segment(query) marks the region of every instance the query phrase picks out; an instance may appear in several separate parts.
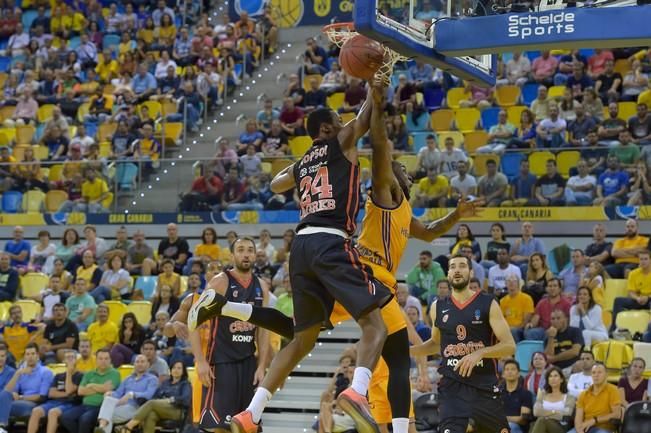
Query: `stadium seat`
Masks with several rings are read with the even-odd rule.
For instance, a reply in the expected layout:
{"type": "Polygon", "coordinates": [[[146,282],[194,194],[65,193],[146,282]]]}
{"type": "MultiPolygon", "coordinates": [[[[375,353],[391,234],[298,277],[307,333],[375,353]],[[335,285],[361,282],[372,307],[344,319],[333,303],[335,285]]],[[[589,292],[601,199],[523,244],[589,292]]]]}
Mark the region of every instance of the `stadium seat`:
{"type": "Polygon", "coordinates": [[[178,108],[176,102],[172,101],[166,99],[161,101],[160,100],[161,108],[161,115],[164,117],[174,114],[178,112],[178,108]]]}
{"type": "Polygon", "coordinates": [[[460,101],[464,100],[468,100],[472,97],[471,93],[462,87],[456,87],[448,90],[446,97],[446,104],[448,108],[454,109],[458,109],[460,106],[460,101]]]}
{"type": "Polygon", "coordinates": [[[608,381],[618,380],[621,374],[622,369],[629,365],[633,357],[633,348],[626,343],[621,341],[610,340],[597,343],[591,348],[596,361],[604,363],[604,364],[608,370],[608,381]]]}
{"type": "Polygon", "coordinates": [[[160,103],[161,102],[151,100],[145,101],[139,105],[138,109],[141,111],[142,107],[147,107],[151,118],[156,119],[161,116],[162,111],[162,107],[160,103]]]}
{"type": "Polygon", "coordinates": [[[41,145],[33,145],[32,148],[34,152],[34,157],[41,161],[48,159],[49,155],[49,150],[47,146],[41,145]]]}
{"type": "Polygon", "coordinates": [[[473,157],[473,170],[476,177],[482,176],[486,174],[486,162],[491,159],[495,161],[499,168],[500,162],[500,156],[496,154],[485,154],[481,153],[483,154],[478,154],[473,157]]]}
{"type": "Polygon", "coordinates": [[[618,105],[619,112],[618,113],[618,118],[622,119],[628,122],[630,118],[637,115],[637,102],[619,102],[618,105]]]}
{"type": "Polygon", "coordinates": [[[81,38],[78,36],[72,36],[68,41],[67,46],[68,50],[72,51],[77,49],[81,44],[81,38]]]}
{"type": "Polygon", "coordinates": [[[497,107],[492,107],[484,109],[481,113],[481,124],[484,130],[489,131],[492,126],[498,124],[498,118],[501,108],[497,107]]]}
{"type": "Polygon", "coordinates": [[[503,174],[509,178],[509,181],[519,175],[520,162],[527,157],[523,153],[517,152],[507,152],[502,155],[501,162],[501,170],[503,174]]]}
{"type": "Polygon", "coordinates": [[[4,56],[0,56],[0,71],[4,72],[8,72],[10,70],[11,64],[11,57],[4,56]]]}
{"type": "Polygon", "coordinates": [[[189,380],[192,385],[192,386],[196,386],[197,383],[198,385],[198,378],[197,373],[195,367],[189,367],[187,368],[188,378],[189,380]]]}
{"type": "Polygon", "coordinates": [[[102,45],[104,49],[109,49],[117,52],[120,42],[120,37],[119,35],[111,34],[106,34],[103,38],[102,45]]]}
{"type": "Polygon", "coordinates": [[[57,182],[63,180],[63,168],[64,168],[62,164],[56,164],[50,166],[49,177],[49,181],[52,182],[57,182]]]}
{"type": "Polygon", "coordinates": [[[38,12],[36,10],[32,9],[31,10],[27,10],[23,11],[21,19],[24,29],[28,30],[31,28],[32,24],[37,17],[38,16],[38,12]]]}
{"type": "Polygon", "coordinates": [[[463,144],[464,136],[462,132],[456,131],[449,131],[445,132],[438,133],[437,140],[440,148],[443,149],[445,141],[448,137],[452,138],[454,142],[455,148],[462,148],[463,144]]]}
{"type": "Polygon", "coordinates": [[[651,318],[648,311],[644,310],[630,310],[626,311],[623,311],[618,314],[616,320],[616,325],[618,329],[626,329],[633,335],[637,333],[644,333],[646,330],[651,318]]]}
{"type": "Polygon", "coordinates": [[[39,107],[37,113],[37,119],[39,123],[44,123],[51,119],[53,115],[53,111],[55,107],[55,105],[51,104],[44,104],[39,107]]]}
{"type": "Polygon", "coordinates": [[[651,409],[648,401],[637,401],[629,404],[626,408],[623,418],[622,424],[619,433],[648,433],[649,427],[651,424],[651,409]]]}
{"type": "Polygon", "coordinates": [[[127,312],[133,313],[136,317],[139,323],[144,326],[150,322],[151,318],[151,308],[152,304],[148,301],[133,301],[127,305],[127,312]]]}
{"type": "Polygon", "coordinates": [[[24,154],[26,149],[30,147],[31,146],[26,144],[22,144],[20,145],[15,145],[13,149],[12,150],[12,156],[18,161],[22,161],[24,158],[24,154]]]}
{"type": "Polygon", "coordinates": [[[337,92],[327,97],[327,104],[329,108],[336,111],[343,106],[344,99],[345,97],[345,93],[341,92],[337,92]]]}
{"type": "Polygon", "coordinates": [[[144,299],[147,300],[151,299],[155,292],[157,283],[157,276],[139,276],[136,280],[135,286],[134,288],[138,290],[142,291],[144,299]]]}
{"type": "Polygon", "coordinates": [[[537,176],[545,175],[546,171],[546,164],[547,160],[551,159],[555,159],[554,154],[548,151],[538,151],[534,152],[529,155],[530,171],[537,176]]]}
{"type": "Polygon", "coordinates": [[[464,134],[464,149],[467,153],[471,154],[475,152],[478,148],[487,144],[488,140],[488,133],[483,130],[477,130],[464,134]]]}
{"type": "Polygon", "coordinates": [[[33,300],[23,299],[16,301],[15,305],[21,306],[22,318],[23,322],[30,322],[36,319],[40,316],[41,312],[41,305],[33,300]]]}
{"type": "Polygon", "coordinates": [[[580,151],[562,151],[557,154],[556,159],[558,168],[558,172],[565,178],[569,178],[570,174],[570,169],[576,167],[577,163],[580,158],[580,151]]]}
{"type": "Polygon", "coordinates": [[[541,56],[541,52],[537,50],[533,50],[525,52],[525,54],[530,60],[532,62],[537,58],[541,56]]]}
{"type": "Polygon", "coordinates": [[[619,73],[624,77],[631,69],[631,63],[627,60],[629,59],[619,59],[615,61],[614,67],[614,71],[619,73]]]}
{"type": "Polygon", "coordinates": [[[417,162],[418,164],[418,159],[416,155],[402,155],[396,159],[397,162],[402,164],[405,166],[407,173],[411,173],[416,171],[418,167],[417,162]]]}
{"type": "Polygon", "coordinates": [[[289,148],[292,156],[297,157],[302,157],[312,145],[312,139],[308,136],[298,136],[290,139],[289,142],[289,148]]]}
{"type": "Polygon", "coordinates": [[[181,142],[183,131],[183,122],[162,122],[163,139],[164,143],[166,149],[177,146],[181,142]]]}
{"type": "Polygon", "coordinates": [[[323,79],[323,76],[319,74],[308,74],[310,75],[305,75],[303,79],[303,88],[306,92],[310,90],[310,82],[312,79],[316,79],[318,83],[319,87],[323,79]]]}
{"type": "Polygon", "coordinates": [[[516,105],[520,99],[521,91],[520,87],[516,85],[506,85],[497,87],[495,92],[495,96],[497,104],[501,107],[507,107],[516,105]]]}
{"type": "Polygon", "coordinates": [[[553,99],[562,98],[564,94],[566,87],[561,85],[562,86],[553,86],[548,89],[548,98],[553,99]]]}
{"type": "Polygon", "coordinates": [[[538,352],[544,352],[544,344],[542,341],[530,340],[522,340],[516,344],[515,360],[519,363],[520,367],[521,373],[527,373],[529,370],[533,353],[538,352]]]}
{"type": "Polygon", "coordinates": [[[134,366],[132,365],[125,364],[117,367],[120,374],[120,377],[122,381],[132,374],[134,370],[134,366]]]}
{"type": "Polygon", "coordinates": [[[370,159],[366,157],[359,157],[359,162],[360,170],[367,169],[371,170],[370,169],[372,168],[372,164],[370,159]]]}
{"type": "Polygon", "coordinates": [[[523,86],[522,91],[522,101],[525,106],[530,106],[533,101],[537,98],[537,95],[539,84],[535,83],[528,83],[523,86]]]}
{"type": "Polygon", "coordinates": [[[20,209],[22,201],[22,193],[15,191],[8,191],[2,194],[2,211],[6,213],[17,213],[20,209]]]}
{"type": "Polygon", "coordinates": [[[454,111],[447,109],[441,109],[436,111],[432,112],[431,117],[431,128],[435,131],[448,131],[452,129],[452,123],[454,119],[454,111]]]}
{"type": "Polygon", "coordinates": [[[117,123],[113,122],[111,123],[103,123],[99,125],[97,133],[97,138],[99,142],[110,141],[110,137],[114,134],[117,128],[117,123]]]}
{"type": "Polygon", "coordinates": [[[454,122],[456,129],[462,132],[468,132],[476,130],[479,123],[481,114],[479,110],[475,108],[460,108],[455,110],[455,117],[454,122]]]}
{"type": "Polygon", "coordinates": [[[32,142],[36,130],[34,126],[30,125],[25,125],[21,126],[16,126],[16,144],[21,145],[19,144],[24,144],[31,145],[33,141],[32,142]]]}
{"type": "Polygon", "coordinates": [[[413,132],[409,135],[412,137],[412,148],[414,153],[418,153],[418,151],[422,148],[426,146],[426,137],[433,134],[430,132],[413,132]]]}
{"type": "Polygon", "coordinates": [[[271,171],[273,177],[285,168],[293,163],[291,160],[282,158],[283,159],[276,159],[272,160],[271,165],[272,163],[272,169],[271,171]]]}
{"type": "Polygon", "coordinates": [[[28,298],[33,298],[39,295],[42,290],[46,288],[49,282],[49,277],[45,274],[37,272],[30,272],[20,277],[20,285],[23,297],[28,298]]]}
{"type": "MultiPolygon", "coordinates": [[[[651,360],[651,343],[638,342],[634,342],[633,347],[634,357],[638,357],[644,359],[648,361],[651,360]]],[[[651,362],[646,362],[646,368],[643,374],[645,378],[651,377],[651,362]]]]}
{"type": "Polygon", "coordinates": [[[127,311],[127,306],[120,301],[107,300],[103,302],[109,309],[109,320],[116,324],[119,328],[122,318],[127,311]]]}
{"type": "Polygon", "coordinates": [[[8,301],[3,301],[5,302],[0,302],[0,320],[4,321],[8,320],[9,316],[9,308],[13,305],[12,303],[8,301]]]}
{"type": "Polygon", "coordinates": [[[613,311],[614,302],[615,298],[620,297],[628,297],[628,283],[626,279],[616,279],[610,278],[605,280],[604,310],[609,311],[613,311]]]}
{"type": "Polygon", "coordinates": [[[428,111],[432,111],[437,110],[441,108],[445,97],[445,93],[443,89],[439,88],[432,89],[430,88],[426,88],[423,93],[424,99],[424,103],[428,111]]]}
{"type": "Polygon", "coordinates": [[[406,124],[407,130],[411,132],[414,131],[425,131],[429,129],[429,116],[424,113],[418,117],[416,122],[413,121],[413,115],[407,115],[407,119],[406,124]]]}
{"type": "Polygon", "coordinates": [[[41,190],[29,190],[23,195],[22,202],[22,213],[41,213],[42,211],[45,195],[41,190]]]}
{"type": "Polygon", "coordinates": [[[138,174],[138,165],[131,163],[125,163],[119,162],[116,167],[116,182],[118,183],[118,187],[120,191],[131,191],[135,190],[136,184],[136,178],[138,174]]]}
{"type": "Polygon", "coordinates": [[[261,168],[262,172],[267,174],[271,174],[271,172],[272,166],[270,162],[262,162],[261,164],[261,168]]]}

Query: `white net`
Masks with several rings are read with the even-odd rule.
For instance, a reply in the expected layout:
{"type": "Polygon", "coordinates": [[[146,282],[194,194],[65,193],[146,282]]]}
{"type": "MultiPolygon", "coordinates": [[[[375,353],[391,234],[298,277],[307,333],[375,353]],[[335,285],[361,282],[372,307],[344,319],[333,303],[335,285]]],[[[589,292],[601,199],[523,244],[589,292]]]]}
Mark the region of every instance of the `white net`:
{"type": "MultiPolygon", "coordinates": [[[[323,31],[331,42],[341,47],[350,39],[358,34],[354,29],[353,23],[336,23],[324,27],[323,31]]],[[[384,58],[383,63],[376,73],[376,77],[382,80],[385,85],[389,85],[394,66],[397,62],[409,60],[407,58],[385,46],[383,46],[384,50],[384,58]]]]}

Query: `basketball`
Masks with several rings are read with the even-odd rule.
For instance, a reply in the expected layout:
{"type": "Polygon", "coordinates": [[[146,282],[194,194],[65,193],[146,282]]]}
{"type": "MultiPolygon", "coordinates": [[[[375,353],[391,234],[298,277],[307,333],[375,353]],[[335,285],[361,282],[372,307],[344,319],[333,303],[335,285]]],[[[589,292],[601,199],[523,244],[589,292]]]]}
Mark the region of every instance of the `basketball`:
{"type": "Polygon", "coordinates": [[[341,48],[339,58],[339,63],[342,68],[348,75],[365,80],[371,80],[382,64],[384,60],[384,47],[378,42],[361,35],[356,35],[345,42],[341,48]]]}

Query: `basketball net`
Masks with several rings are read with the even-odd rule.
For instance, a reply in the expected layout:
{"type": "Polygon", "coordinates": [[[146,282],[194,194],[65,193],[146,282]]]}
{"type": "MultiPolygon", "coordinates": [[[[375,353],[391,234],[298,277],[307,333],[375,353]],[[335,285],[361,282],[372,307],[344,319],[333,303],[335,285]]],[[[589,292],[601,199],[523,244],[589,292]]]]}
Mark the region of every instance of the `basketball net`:
{"type": "MultiPolygon", "coordinates": [[[[324,26],[322,30],[331,42],[341,48],[347,41],[358,34],[354,29],[354,23],[350,22],[344,23],[335,23],[324,26]]],[[[376,78],[379,78],[387,86],[390,84],[394,66],[397,62],[409,60],[408,58],[398,53],[383,45],[384,53],[384,58],[382,64],[376,73],[376,78]]]]}

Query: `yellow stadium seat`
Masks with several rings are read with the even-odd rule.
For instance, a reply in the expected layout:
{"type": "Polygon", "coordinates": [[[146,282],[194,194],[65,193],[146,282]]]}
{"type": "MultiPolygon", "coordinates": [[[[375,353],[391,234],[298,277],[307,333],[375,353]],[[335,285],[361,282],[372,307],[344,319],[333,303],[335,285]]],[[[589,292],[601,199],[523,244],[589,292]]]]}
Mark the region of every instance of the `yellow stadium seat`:
{"type": "Polygon", "coordinates": [[[123,315],[127,312],[127,306],[120,301],[107,300],[102,303],[109,308],[109,319],[119,327],[121,323],[123,315]]]}
{"type": "Polygon", "coordinates": [[[327,103],[328,107],[335,111],[342,107],[343,105],[344,99],[345,97],[345,93],[341,92],[337,92],[327,97],[327,103]]]}
{"type": "Polygon", "coordinates": [[[21,307],[22,313],[22,318],[24,322],[29,322],[36,319],[40,316],[41,312],[41,305],[33,300],[18,300],[15,304],[21,307]]]}
{"type": "Polygon", "coordinates": [[[198,379],[197,373],[195,367],[189,367],[187,368],[188,378],[191,384],[193,384],[197,383],[198,379]]]}
{"type": "Polygon", "coordinates": [[[439,144],[439,147],[444,148],[445,141],[448,137],[453,139],[455,148],[461,148],[463,144],[464,136],[463,132],[457,131],[448,131],[446,132],[442,132],[438,133],[437,140],[439,144]]]}
{"type": "Polygon", "coordinates": [[[569,176],[570,169],[576,166],[580,158],[580,151],[560,151],[557,155],[556,159],[559,173],[566,178],[570,177],[569,176]]]}
{"type": "Polygon", "coordinates": [[[511,106],[507,108],[507,122],[512,124],[516,126],[520,126],[520,121],[521,113],[528,107],[519,105],[514,105],[516,106],[511,106]]]}
{"type": "Polygon", "coordinates": [[[548,89],[548,97],[551,99],[562,98],[564,94],[566,87],[567,86],[553,86],[548,89]]]}
{"type": "Polygon", "coordinates": [[[546,173],[546,164],[547,160],[551,159],[555,159],[554,154],[548,151],[537,151],[533,152],[529,155],[530,171],[537,176],[540,176],[546,173]]]}
{"type": "Polygon", "coordinates": [[[359,162],[360,170],[365,169],[365,168],[370,170],[372,166],[372,164],[370,160],[366,157],[359,157],[359,162]]]}
{"type": "Polygon", "coordinates": [[[101,204],[105,209],[109,209],[111,205],[113,202],[114,195],[113,192],[107,192],[107,194],[106,198],[102,200],[101,204]]]}
{"type": "Polygon", "coordinates": [[[119,366],[118,369],[122,381],[123,381],[132,374],[134,370],[134,366],[125,364],[126,365],[119,366]]]}
{"type": "Polygon", "coordinates": [[[495,93],[496,101],[500,107],[506,107],[515,106],[520,98],[521,90],[519,86],[515,85],[498,86],[495,93]]]}
{"type": "Polygon", "coordinates": [[[396,161],[405,166],[407,172],[410,173],[416,171],[418,167],[418,159],[416,155],[402,155],[396,159],[396,161]]]}
{"type": "Polygon", "coordinates": [[[12,154],[15,159],[19,162],[23,160],[25,151],[31,145],[25,144],[19,144],[21,145],[16,145],[12,150],[12,154]]]}
{"type": "Polygon", "coordinates": [[[476,130],[480,120],[481,114],[479,110],[475,108],[460,108],[455,110],[455,117],[454,122],[457,130],[464,132],[470,132],[476,130]]]}
{"type": "Polygon", "coordinates": [[[165,146],[170,147],[177,146],[181,139],[183,131],[183,124],[180,122],[165,122],[164,125],[164,134],[165,146]]]}
{"type": "Polygon", "coordinates": [[[49,177],[49,181],[54,182],[60,181],[63,180],[63,168],[64,168],[62,164],[58,164],[50,166],[49,177]]]}
{"type": "Polygon", "coordinates": [[[178,108],[175,102],[167,99],[164,99],[160,101],[161,107],[161,115],[164,116],[168,116],[168,115],[177,113],[178,109],[178,108]]]}
{"type": "Polygon", "coordinates": [[[446,103],[449,108],[456,109],[460,107],[460,101],[465,100],[471,99],[472,96],[471,93],[464,88],[460,87],[456,87],[448,90],[446,97],[446,103]]]}
{"type": "Polygon", "coordinates": [[[354,113],[342,113],[340,116],[343,124],[346,124],[351,121],[355,119],[357,115],[354,113]]]}
{"type": "Polygon", "coordinates": [[[35,133],[35,128],[31,125],[25,125],[21,126],[16,126],[16,144],[32,144],[32,140],[35,133]]]}
{"type": "Polygon", "coordinates": [[[615,61],[614,67],[614,71],[619,73],[624,77],[631,69],[631,63],[627,60],[629,59],[619,59],[615,61]]]}
{"type": "Polygon", "coordinates": [[[23,196],[22,203],[22,211],[25,213],[41,213],[45,197],[45,193],[39,190],[31,190],[26,192],[23,196]]]}
{"type": "Polygon", "coordinates": [[[265,173],[270,174],[272,170],[272,164],[269,162],[262,162],[261,165],[262,172],[265,173]]]}
{"type": "Polygon", "coordinates": [[[187,291],[187,288],[188,276],[181,276],[180,283],[180,293],[183,294],[187,291]]]}
{"type": "Polygon", "coordinates": [[[28,298],[33,298],[39,295],[41,291],[47,287],[49,281],[49,277],[45,274],[37,272],[30,272],[20,277],[20,284],[23,297],[28,298]]]}
{"type": "Polygon", "coordinates": [[[473,157],[473,162],[474,172],[475,176],[482,176],[486,174],[486,162],[491,159],[495,161],[498,167],[500,166],[500,156],[496,154],[478,154],[473,157]]]}
{"type": "Polygon", "coordinates": [[[85,123],[84,122],[85,116],[89,114],[90,104],[90,102],[83,102],[79,107],[77,111],[77,121],[81,124],[85,123]]]}
{"type": "Polygon", "coordinates": [[[651,360],[651,343],[635,342],[633,345],[633,349],[634,357],[638,357],[646,360],[646,369],[643,374],[645,378],[651,378],[651,362],[648,361],[651,360]]]}
{"type": "Polygon", "coordinates": [[[52,213],[57,212],[63,203],[68,200],[68,192],[61,190],[50,190],[45,196],[44,202],[46,211],[52,213]]]}
{"type": "Polygon", "coordinates": [[[273,177],[285,168],[293,163],[293,161],[286,159],[282,158],[280,159],[276,159],[272,160],[271,165],[271,173],[273,177]]]}
{"type": "Polygon", "coordinates": [[[620,341],[611,340],[609,341],[600,342],[592,346],[592,351],[595,357],[595,360],[604,363],[607,369],[617,371],[618,375],[623,368],[630,364],[633,357],[633,349],[627,344],[620,341]]]}
{"type": "Polygon", "coordinates": [[[616,325],[618,329],[626,329],[633,335],[636,333],[644,333],[646,330],[651,318],[648,311],[642,310],[630,310],[626,311],[623,311],[618,314],[616,320],[616,325]]]}
{"type": "Polygon", "coordinates": [[[615,298],[620,297],[628,297],[627,279],[614,279],[610,278],[605,281],[604,308],[607,311],[613,311],[614,302],[615,298]]]}
{"type": "Polygon", "coordinates": [[[101,142],[110,141],[110,137],[114,134],[117,128],[117,123],[103,123],[99,125],[97,135],[98,141],[101,142]]]}
{"type": "Polygon", "coordinates": [[[151,318],[151,302],[147,301],[132,301],[127,307],[127,311],[133,313],[136,317],[139,323],[144,326],[150,322],[151,318]]]}
{"type": "Polygon", "coordinates": [[[311,75],[306,75],[303,80],[303,87],[306,91],[310,90],[310,82],[312,79],[316,79],[319,86],[323,80],[323,76],[319,74],[309,74],[311,75]]]}
{"type": "Polygon", "coordinates": [[[49,150],[47,146],[41,145],[33,145],[32,148],[33,149],[35,158],[41,161],[48,159],[49,155],[49,150]]]}
{"type": "Polygon", "coordinates": [[[293,157],[302,157],[312,145],[312,139],[308,136],[299,136],[289,139],[289,148],[293,157]]]}
{"type": "Polygon", "coordinates": [[[1,72],[0,75],[0,87],[4,87],[4,85],[6,81],[8,78],[8,74],[4,72],[1,72]]]}
{"type": "Polygon", "coordinates": [[[5,120],[13,117],[15,110],[15,106],[10,105],[6,105],[0,108],[0,117],[3,121],[5,120]]]}
{"type": "Polygon", "coordinates": [[[106,158],[110,156],[112,151],[111,144],[110,142],[100,142],[99,147],[99,155],[102,157],[106,158]]]}
{"type": "Polygon", "coordinates": [[[454,111],[449,109],[440,109],[432,112],[431,117],[431,126],[434,131],[448,131],[452,129],[452,123],[454,119],[454,111]]]}
{"type": "Polygon", "coordinates": [[[53,113],[55,106],[56,105],[50,104],[44,104],[38,108],[37,115],[37,119],[39,123],[43,123],[49,120],[53,117],[53,113]]]}
{"type": "Polygon", "coordinates": [[[67,372],[66,371],[66,364],[64,363],[57,363],[53,364],[49,364],[48,363],[47,368],[55,375],[67,372]]]}
{"type": "Polygon", "coordinates": [[[622,119],[628,122],[630,118],[637,115],[637,102],[619,102],[618,105],[619,112],[618,113],[618,118],[622,119]]]}
{"type": "Polygon", "coordinates": [[[464,134],[464,149],[467,153],[471,154],[475,152],[478,148],[487,144],[488,140],[488,133],[484,130],[477,130],[464,134]]]}
{"type": "Polygon", "coordinates": [[[154,119],[157,119],[161,114],[162,109],[161,105],[158,101],[148,100],[140,104],[139,109],[140,111],[143,107],[147,107],[149,111],[149,116],[154,119]]]}

